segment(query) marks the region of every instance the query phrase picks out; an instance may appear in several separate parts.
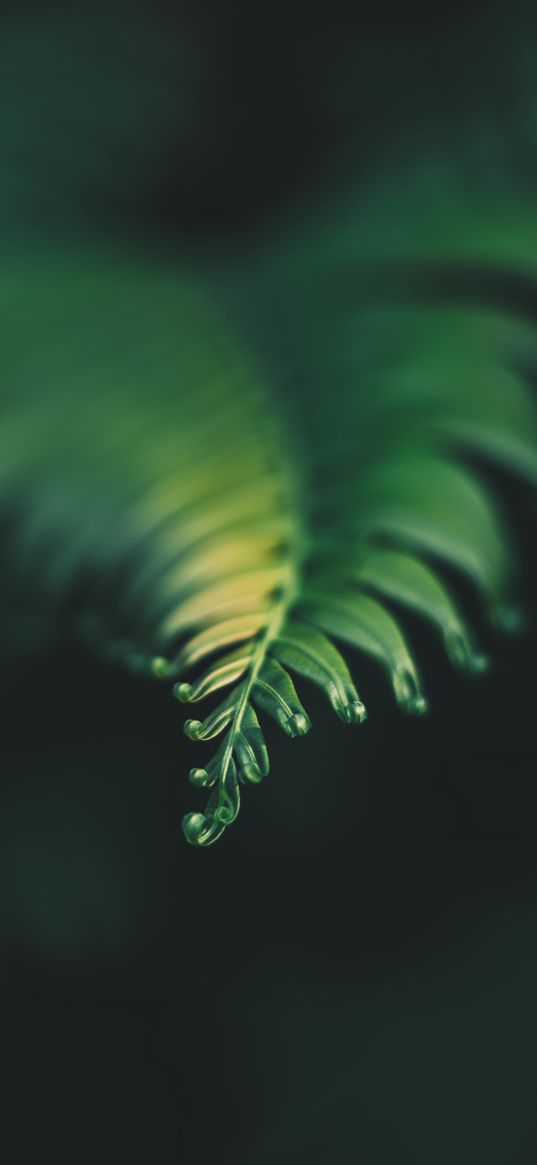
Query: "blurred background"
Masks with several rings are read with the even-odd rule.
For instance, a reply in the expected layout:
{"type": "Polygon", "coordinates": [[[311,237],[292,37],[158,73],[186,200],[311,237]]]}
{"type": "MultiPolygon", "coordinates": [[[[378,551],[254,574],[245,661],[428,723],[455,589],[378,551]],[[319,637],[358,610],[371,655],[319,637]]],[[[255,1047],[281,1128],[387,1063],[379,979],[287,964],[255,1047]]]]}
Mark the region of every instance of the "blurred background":
{"type": "MultiPolygon", "coordinates": [[[[23,656],[10,652],[1,679],[4,716],[0,832],[3,1035],[6,1121],[16,1134],[9,1161],[33,1160],[34,1145],[58,1159],[175,1162],[301,1162],[524,1163],[535,1159],[536,1142],[534,1046],[537,1035],[537,826],[535,680],[536,499],[506,476],[502,482],[519,552],[529,627],[520,639],[497,640],[474,618],[495,667],[478,681],[453,675],[431,635],[410,623],[431,698],[429,718],[408,722],[392,707],[374,668],[351,659],[376,712],[357,735],[334,724],[320,697],[309,694],[314,732],[292,743],[267,729],[273,772],[260,789],[251,789],[235,829],[208,852],[187,847],[180,832],[181,816],[193,803],[186,777],[193,748],[182,736],[182,714],[163,688],[101,661],[63,635],[39,637],[23,656]]],[[[348,13],[342,5],[182,3],[124,4],[5,4],[0,44],[2,245],[9,250],[19,239],[89,236],[147,239],[156,251],[226,254],[248,250],[250,240],[351,180],[364,183],[390,160],[460,142],[471,125],[481,127],[467,165],[495,164],[496,172],[533,180],[535,20],[529,5],[454,4],[447,10],[378,4],[348,13]]]]}

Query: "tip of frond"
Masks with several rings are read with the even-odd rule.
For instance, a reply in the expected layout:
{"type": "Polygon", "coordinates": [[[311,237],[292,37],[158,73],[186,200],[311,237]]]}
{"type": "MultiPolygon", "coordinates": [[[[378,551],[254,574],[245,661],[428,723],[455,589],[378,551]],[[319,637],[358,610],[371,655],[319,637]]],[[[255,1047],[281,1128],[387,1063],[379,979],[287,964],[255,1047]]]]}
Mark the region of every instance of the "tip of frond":
{"type": "Polygon", "coordinates": [[[309,732],[312,726],[308,716],[304,713],[296,713],[287,720],[283,726],[286,733],[291,737],[303,736],[309,732]]]}
{"type": "Polygon", "coordinates": [[[151,659],[150,668],[151,672],[155,678],[168,678],[170,674],[170,663],[162,656],[156,656],[151,659]]]}
{"type": "Polygon", "coordinates": [[[214,782],[214,778],[206,769],[194,767],[189,771],[189,780],[195,787],[210,787],[214,782]]]}
{"type": "Polygon", "coordinates": [[[416,674],[406,667],[400,667],[395,670],[393,677],[393,686],[395,695],[399,705],[406,714],[415,715],[422,715],[428,711],[428,702],[422,691],[416,674]]]}
{"type": "Polygon", "coordinates": [[[357,700],[341,706],[338,712],[341,720],[347,724],[357,724],[364,722],[367,718],[368,714],[365,706],[361,701],[357,700]]]}
{"type": "Polygon", "coordinates": [[[196,741],[200,739],[202,734],[203,728],[202,722],[198,720],[190,719],[184,723],[183,730],[186,736],[192,741],[196,741]]]}
{"type": "Polygon", "coordinates": [[[193,686],[191,684],[184,682],[174,684],[172,692],[173,696],[181,702],[185,703],[190,701],[193,690],[193,686]]]}
{"type": "Polygon", "coordinates": [[[404,710],[407,714],[416,715],[422,715],[426,713],[429,707],[427,699],[421,695],[420,696],[410,697],[403,705],[404,710]]]}
{"type": "Polygon", "coordinates": [[[225,825],[218,822],[202,813],[189,813],[184,816],[182,823],[182,828],[184,836],[189,844],[196,845],[202,847],[208,846],[218,839],[224,831],[225,825]]]}

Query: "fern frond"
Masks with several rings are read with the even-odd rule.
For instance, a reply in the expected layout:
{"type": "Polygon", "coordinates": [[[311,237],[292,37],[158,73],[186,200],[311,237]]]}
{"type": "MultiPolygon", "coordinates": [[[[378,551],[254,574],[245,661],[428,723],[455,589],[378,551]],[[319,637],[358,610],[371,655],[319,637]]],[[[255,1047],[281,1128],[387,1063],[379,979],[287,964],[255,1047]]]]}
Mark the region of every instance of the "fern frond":
{"type": "MultiPolygon", "coordinates": [[[[414,301],[355,295],[336,303],[304,286],[304,256],[298,247],[294,262],[259,263],[255,281],[241,284],[264,314],[270,346],[296,373],[291,402],[284,405],[258,338],[222,308],[232,297],[206,270],[177,272],[134,255],[33,256],[5,271],[0,289],[5,418],[0,439],[0,486],[5,512],[15,516],[5,537],[15,577],[33,580],[50,609],[63,610],[94,643],[132,669],[172,681],[179,702],[195,706],[212,695],[220,702],[202,718],[186,719],[187,738],[215,751],[190,771],[191,783],[210,792],[205,810],[186,814],[183,831],[190,842],[203,846],[214,842],[238,816],[241,786],[260,783],[270,768],[259,712],[274,719],[289,737],[301,736],[312,726],[294,684],[304,678],[321,688],[340,720],[348,726],[365,720],[365,705],[335,640],[374,658],[384,670],[403,712],[425,712],[426,695],[398,608],[410,609],[437,628],[451,664],[479,673],[486,662],[442,573],[443,564],[467,577],[481,598],[485,613],[497,627],[516,625],[510,539],[497,504],[468,455],[506,466],[537,480],[537,420],[524,372],[536,359],[533,333],[503,311],[414,301]]],[[[314,235],[310,262],[317,256],[317,284],[322,284],[326,261],[314,235]]],[[[366,246],[358,249],[356,272],[369,256],[366,246]]]]}

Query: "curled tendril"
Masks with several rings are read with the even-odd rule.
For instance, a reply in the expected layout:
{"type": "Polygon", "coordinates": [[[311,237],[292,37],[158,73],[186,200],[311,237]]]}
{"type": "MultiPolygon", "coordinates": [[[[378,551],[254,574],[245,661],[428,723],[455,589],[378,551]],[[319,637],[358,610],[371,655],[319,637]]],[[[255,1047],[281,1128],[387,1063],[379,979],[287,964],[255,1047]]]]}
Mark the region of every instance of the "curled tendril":
{"type": "Polygon", "coordinates": [[[187,813],[183,819],[182,826],[184,835],[186,839],[190,844],[200,846],[207,846],[213,843],[221,836],[225,828],[225,824],[219,823],[212,818],[202,813],[187,813]]]}
{"type": "Polygon", "coordinates": [[[210,788],[214,785],[217,779],[217,774],[209,772],[207,769],[194,767],[189,771],[189,781],[196,787],[210,788]]]}
{"type": "Polygon", "coordinates": [[[222,768],[222,774],[213,794],[216,804],[213,813],[214,819],[219,823],[227,826],[233,823],[238,814],[240,806],[240,792],[235,761],[231,758],[225,772],[222,768]]]}
{"type": "Polygon", "coordinates": [[[158,678],[162,678],[164,679],[169,677],[172,669],[170,663],[162,656],[156,656],[151,659],[150,668],[152,675],[158,678]]]}
{"type": "Polygon", "coordinates": [[[218,839],[226,827],[233,823],[238,814],[240,806],[240,793],[236,766],[232,757],[225,771],[222,764],[215,774],[202,769],[191,769],[190,779],[194,784],[207,787],[213,784],[214,788],[204,813],[188,813],[183,819],[182,826],[185,837],[189,843],[200,846],[207,846],[218,839]]]}
{"type": "Polygon", "coordinates": [[[213,789],[204,814],[189,813],[184,817],[182,825],[185,838],[192,844],[207,846],[221,836],[223,829],[233,823],[237,816],[240,808],[239,774],[234,757],[230,755],[228,741],[224,740],[215,755],[205,768],[192,768],[189,774],[189,780],[196,787],[213,789]]]}
{"type": "Polygon", "coordinates": [[[211,739],[219,735],[232,721],[244,686],[239,685],[221,704],[208,715],[204,721],[190,719],[185,722],[184,731],[188,738],[194,741],[211,739]]]}
{"type": "Polygon", "coordinates": [[[178,699],[182,704],[191,701],[193,693],[193,686],[192,684],[185,682],[174,684],[173,693],[174,697],[178,699]]]}

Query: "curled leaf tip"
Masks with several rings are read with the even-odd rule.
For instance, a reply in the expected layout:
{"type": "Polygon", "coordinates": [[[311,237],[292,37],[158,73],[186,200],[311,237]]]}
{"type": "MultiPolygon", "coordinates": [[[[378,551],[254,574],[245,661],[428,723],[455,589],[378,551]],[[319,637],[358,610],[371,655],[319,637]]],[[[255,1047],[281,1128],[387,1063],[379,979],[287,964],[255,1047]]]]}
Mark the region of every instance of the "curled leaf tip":
{"type": "Polygon", "coordinates": [[[422,695],[418,695],[408,699],[403,706],[405,712],[412,715],[422,715],[426,713],[429,707],[428,700],[422,695]]]}
{"type": "Polygon", "coordinates": [[[162,656],[156,656],[151,659],[150,668],[151,672],[155,678],[166,678],[169,674],[170,666],[167,660],[162,656]]]}
{"type": "Polygon", "coordinates": [[[404,712],[411,715],[422,715],[428,710],[428,703],[421,689],[417,675],[407,667],[401,667],[396,669],[393,675],[393,686],[395,695],[399,705],[404,712]]]}
{"type": "Polygon", "coordinates": [[[302,736],[308,733],[312,726],[311,722],[305,713],[294,713],[286,722],[284,726],[287,733],[290,737],[302,736]]]}
{"type": "Polygon", "coordinates": [[[181,702],[185,703],[189,701],[191,697],[193,689],[191,684],[185,682],[174,684],[172,692],[173,696],[181,702]]]}
{"type": "Polygon", "coordinates": [[[473,674],[481,674],[487,671],[490,667],[490,658],[483,653],[472,653],[469,657],[466,664],[467,670],[473,674]]]}
{"type": "Polygon", "coordinates": [[[220,783],[218,789],[218,802],[214,812],[214,821],[223,826],[229,826],[237,817],[240,807],[240,794],[235,762],[231,761],[229,768],[220,783]]]}
{"type": "Polygon", "coordinates": [[[209,787],[214,783],[215,779],[206,769],[193,767],[189,773],[189,779],[190,783],[197,787],[209,787]]]}
{"type": "Polygon", "coordinates": [[[344,723],[350,724],[363,723],[367,718],[367,711],[365,706],[360,700],[355,700],[342,707],[341,714],[341,718],[344,723]]]}
{"type": "Polygon", "coordinates": [[[214,817],[215,822],[225,827],[231,825],[236,818],[238,812],[238,808],[235,808],[230,805],[222,805],[215,810],[214,817]]]}
{"type": "Polygon", "coordinates": [[[188,739],[195,741],[199,740],[201,736],[203,726],[201,721],[193,719],[189,719],[184,723],[183,730],[188,739]]]}
{"type": "Polygon", "coordinates": [[[221,835],[225,827],[206,815],[201,813],[188,813],[183,817],[182,824],[183,833],[186,839],[189,844],[200,846],[207,846],[217,840],[221,835]]]}

